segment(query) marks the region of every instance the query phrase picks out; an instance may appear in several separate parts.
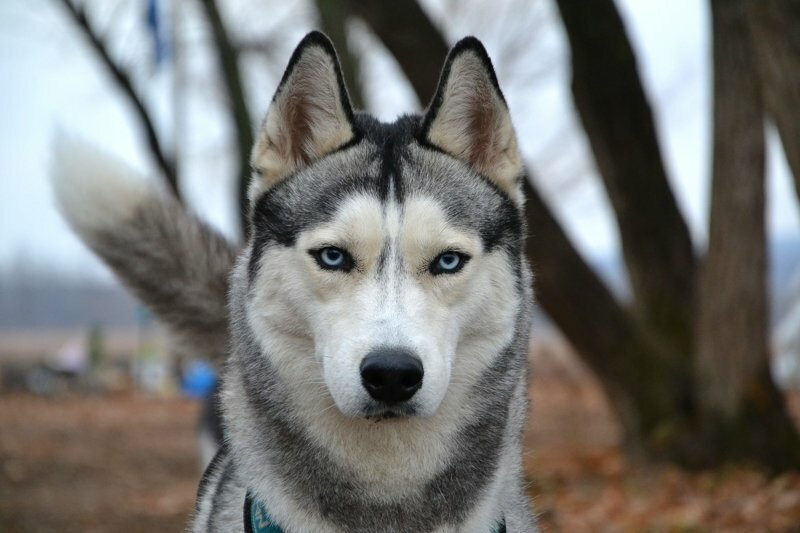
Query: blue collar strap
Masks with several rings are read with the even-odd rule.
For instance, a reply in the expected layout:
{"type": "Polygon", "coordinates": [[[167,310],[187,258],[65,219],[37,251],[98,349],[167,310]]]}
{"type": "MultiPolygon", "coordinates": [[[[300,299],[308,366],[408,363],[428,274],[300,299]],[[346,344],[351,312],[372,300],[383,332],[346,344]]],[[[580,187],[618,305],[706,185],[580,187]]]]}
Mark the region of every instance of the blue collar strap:
{"type": "MultiPolygon", "coordinates": [[[[271,517],[262,501],[254,499],[248,490],[245,500],[244,507],[244,523],[245,533],[283,533],[283,531],[271,517]]],[[[493,533],[507,533],[504,519],[499,526],[494,529],[493,533]]]]}

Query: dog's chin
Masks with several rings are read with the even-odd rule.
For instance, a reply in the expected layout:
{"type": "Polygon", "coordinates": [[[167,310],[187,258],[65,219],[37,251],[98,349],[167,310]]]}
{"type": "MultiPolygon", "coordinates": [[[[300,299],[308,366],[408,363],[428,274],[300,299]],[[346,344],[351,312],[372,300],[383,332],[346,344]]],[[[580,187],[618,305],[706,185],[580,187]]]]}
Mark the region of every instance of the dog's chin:
{"type": "Polygon", "coordinates": [[[440,404],[432,404],[423,398],[414,398],[407,402],[395,403],[388,403],[375,400],[364,394],[359,397],[345,397],[342,402],[331,388],[329,390],[339,413],[345,417],[355,419],[361,419],[373,421],[393,421],[410,420],[430,417],[436,414],[440,404]]]}
{"type": "Polygon", "coordinates": [[[419,416],[419,409],[413,404],[406,404],[388,405],[376,403],[371,403],[362,407],[362,412],[361,417],[371,421],[379,422],[390,421],[397,421],[411,418],[419,416]]]}

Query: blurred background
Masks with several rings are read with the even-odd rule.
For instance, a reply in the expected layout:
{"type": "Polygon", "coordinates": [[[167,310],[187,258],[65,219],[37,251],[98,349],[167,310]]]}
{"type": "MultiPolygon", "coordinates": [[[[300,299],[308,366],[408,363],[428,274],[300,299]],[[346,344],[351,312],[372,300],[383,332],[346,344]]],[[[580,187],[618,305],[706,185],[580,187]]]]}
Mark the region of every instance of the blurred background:
{"type": "Polygon", "coordinates": [[[531,348],[533,406],[525,444],[529,488],[545,530],[787,531],[800,529],[800,145],[800,7],[795,0],[431,0],[380,2],[361,0],[33,0],[0,3],[0,347],[0,531],[175,531],[185,527],[203,464],[197,438],[203,400],[214,386],[215,367],[176,345],[69,230],[54,206],[50,184],[51,142],[58,132],[86,139],[162,182],[190,208],[234,241],[246,232],[241,208],[253,130],[260,123],[293,48],[308,30],[323,29],[336,43],[354,104],[385,120],[426,108],[448,47],[464,35],[477,35],[487,47],[512,114],[529,175],[527,213],[538,306],[531,348]]]}

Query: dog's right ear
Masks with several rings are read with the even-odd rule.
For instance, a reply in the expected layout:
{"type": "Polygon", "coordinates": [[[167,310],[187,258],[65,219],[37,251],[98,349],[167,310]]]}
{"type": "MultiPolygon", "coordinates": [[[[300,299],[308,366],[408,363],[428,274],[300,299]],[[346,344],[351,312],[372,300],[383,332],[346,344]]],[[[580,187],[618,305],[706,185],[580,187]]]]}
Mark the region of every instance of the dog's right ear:
{"type": "Polygon", "coordinates": [[[251,155],[251,163],[254,173],[248,193],[251,203],[264,192],[298,168],[308,164],[355,139],[352,108],[348,97],[336,52],[330,40],[322,32],[314,31],[305,36],[294,51],[258,134],[251,155]]]}

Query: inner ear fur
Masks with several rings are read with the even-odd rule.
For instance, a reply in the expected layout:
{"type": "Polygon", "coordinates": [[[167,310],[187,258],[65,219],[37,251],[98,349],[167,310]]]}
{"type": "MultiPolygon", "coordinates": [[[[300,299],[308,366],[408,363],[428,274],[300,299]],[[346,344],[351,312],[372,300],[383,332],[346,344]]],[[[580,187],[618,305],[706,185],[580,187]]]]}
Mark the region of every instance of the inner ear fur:
{"type": "Polygon", "coordinates": [[[467,37],[455,45],[448,55],[436,92],[423,120],[422,135],[424,141],[435,146],[472,166],[515,200],[521,202],[519,182],[523,169],[517,146],[516,137],[507,106],[488,55],[480,41],[473,37],[467,37]]]}
{"type": "Polygon", "coordinates": [[[314,31],[310,33],[299,43],[292,56],[272,101],[256,139],[251,155],[251,163],[254,173],[249,192],[251,203],[261,194],[298,168],[304,166],[350,142],[355,138],[352,107],[347,94],[338,59],[332,43],[323,33],[314,31]]]}

